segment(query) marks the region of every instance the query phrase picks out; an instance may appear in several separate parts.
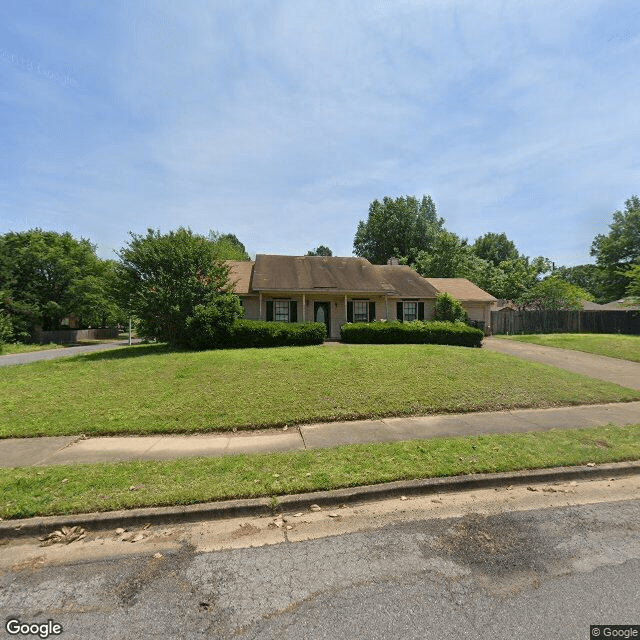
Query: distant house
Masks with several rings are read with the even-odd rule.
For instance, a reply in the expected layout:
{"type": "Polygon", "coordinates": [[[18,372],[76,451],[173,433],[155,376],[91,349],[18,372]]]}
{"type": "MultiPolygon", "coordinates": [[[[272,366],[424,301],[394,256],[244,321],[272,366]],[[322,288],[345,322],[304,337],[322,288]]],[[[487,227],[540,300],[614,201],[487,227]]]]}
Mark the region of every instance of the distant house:
{"type": "Polygon", "coordinates": [[[490,333],[491,309],[496,299],[466,279],[456,278],[425,278],[406,265],[400,265],[392,258],[387,265],[374,265],[362,257],[290,256],[258,254],[255,261],[229,261],[230,278],[245,310],[245,318],[272,321],[295,322],[316,321],[325,323],[329,338],[339,338],[341,325],[346,322],[396,321],[428,320],[432,318],[436,295],[444,291],[461,301],[471,320],[481,324],[490,333]]]}

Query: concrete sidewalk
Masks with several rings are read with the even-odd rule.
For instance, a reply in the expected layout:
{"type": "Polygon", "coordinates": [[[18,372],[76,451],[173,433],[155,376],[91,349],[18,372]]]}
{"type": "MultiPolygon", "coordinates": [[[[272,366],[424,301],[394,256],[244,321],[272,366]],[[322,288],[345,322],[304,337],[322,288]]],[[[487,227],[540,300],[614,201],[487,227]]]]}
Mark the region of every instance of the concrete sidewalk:
{"type": "Polygon", "coordinates": [[[622,386],[636,390],[640,390],[640,363],[573,350],[544,346],[496,337],[488,337],[483,340],[483,348],[489,350],[547,364],[576,373],[618,384],[622,386]]]}
{"type": "Polygon", "coordinates": [[[282,451],[299,451],[316,448],[330,448],[347,444],[397,441],[438,437],[513,433],[554,429],[575,429],[612,423],[621,426],[640,422],[640,401],[635,402],[542,409],[528,409],[507,411],[414,417],[304,425],[290,428],[217,434],[106,437],[81,439],[76,436],[15,439],[0,440],[0,467],[33,466],[56,464],[72,464],[134,460],[167,460],[185,457],[226,455],[242,453],[264,453],[282,451]]]}

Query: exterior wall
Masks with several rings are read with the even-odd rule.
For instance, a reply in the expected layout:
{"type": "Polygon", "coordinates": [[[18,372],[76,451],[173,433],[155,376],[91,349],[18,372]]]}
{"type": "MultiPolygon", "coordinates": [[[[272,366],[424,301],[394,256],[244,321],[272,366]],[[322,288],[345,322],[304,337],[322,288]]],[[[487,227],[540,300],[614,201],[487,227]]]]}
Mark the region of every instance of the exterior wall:
{"type": "MultiPolygon", "coordinates": [[[[266,319],[266,301],[277,299],[288,299],[297,301],[297,322],[309,321],[314,321],[314,302],[330,302],[330,309],[331,330],[329,337],[335,339],[340,337],[340,327],[346,320],[345,298],[344,294],[330,295],[332,294],[312,293],[305,295],[305,308],[303,313],[303,295],[288,295],[284,292],[271,294],[263,293],[262,298],[262,319],[266,319]]],[[[382,320],[387,318],[387,313],[384,296],[348,295],[347,301],[360,300],[374,301],[376,305],[376,320],[382,320]]],[[[254,298],[244,297],[245,317],[249,319],[259,319],[259,297],[254,298]]],[[[390,299],[388,305],[389,319],[396,310],[390,299]]]]}
{"type": "Polygon", "coordinates": [[[245,312],[245,318],[249,320],[256,320],[260,319],[259,314],[259,300],[258,296],[240,296],[245,312]]]}
{"type": "MultiPolygon", "coordinates": [[[[415,300],[415,298],[389,298],[389,320],[394,321],[401,320],[397,315],[397,302],[401,302],[404,300],[415,300]]],[[[427,321],[433,319],[435,299],[418,299],[418,301],[424,303],[424,320],[427,321]]]]}
{"type": "Polygon", "coordinates": [[[467,311],[470,320],[479,321],[484,322],[485,332],[488,336],[492,332],[491,327],[491,311],[492,303],[482,303],[462,302],[463,308],[467,311]]]}
{"type": "MultiPolygon", "coordinates": [[[[306,308],[303,313],[302,295],[294,295],[288,296],[283,292],[269,295],[265,293],[262,296],[262,318],[260,316],[260,305],[258,296],[241,296],[245,312],[245,319],[266,319],[266,302],[273,299],[284,298],[297,301],[298,307],[298,322],[313,321],[314,317],[314,301],[331,302],[331,332],[329,338],[340,338],[340,327],[346,320],[345,298],[343,294],[336,295],[324,294],[306,294],[306,308]]],[[[397,303],[403,299],[388,297],[386,305],[384,296],[347,295],[347,301],[360,300],[376,301],[376,321],[385,320],[394,321],[398,319],[396,313],[397,303]]],[[[469,315],[470,320],[481,321],[485,323],[485,331],[490,332],[491,318],[491,303],[463,302],[462,305],[469,315]]],[[[425,321],[433,318],[435,300],[431,299],[420,299],[424,304],[425,321]]]]}

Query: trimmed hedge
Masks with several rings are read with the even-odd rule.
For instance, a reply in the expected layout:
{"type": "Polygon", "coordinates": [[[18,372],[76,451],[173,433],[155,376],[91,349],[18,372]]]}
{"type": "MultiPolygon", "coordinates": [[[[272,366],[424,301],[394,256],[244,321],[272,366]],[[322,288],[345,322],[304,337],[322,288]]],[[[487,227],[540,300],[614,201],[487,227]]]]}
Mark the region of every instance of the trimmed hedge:
{"type": "Polygon", "coordinates": [[[325,324],[312,322],[304,323],[291,323],[251,320],[241,319],[234,323],[228,336],[221,346],[225,348],[256,348],[269,347],[314,345],[323,343],[327,334],[325,324]]]}
{"type": "Polygon", "coordinates": [[[347,343],[391,344],[396,343],[441,344],[474,347],[480,347],[484,335],[483,331],[465,324],[440,321],[415,321],[410,323],[392,322],[348,323],[341,325],[341,341],[347,343]]]}

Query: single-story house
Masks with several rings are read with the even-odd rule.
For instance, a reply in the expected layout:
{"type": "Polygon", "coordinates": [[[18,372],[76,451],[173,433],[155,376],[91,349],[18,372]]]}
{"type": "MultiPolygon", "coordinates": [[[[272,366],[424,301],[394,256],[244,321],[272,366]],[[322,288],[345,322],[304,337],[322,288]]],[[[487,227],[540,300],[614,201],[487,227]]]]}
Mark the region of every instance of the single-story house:
{"type": "Polygon", "coordinates": [[[490,332],[491,309],[496,299],[466,279],[456,278],[425,278],[409,267],[392,258],[387,265],[375,265],[359,257],[291,256],[257,254],[255,261],[228,261],[234,292],[240,297],[247,319],[292,322],[318,321],[326,323],[329,338],[339,338],[341,325],[346,322],[395,321],[427,320],[432,318],[436,295],[447,292],[462,303],[470,318],[490,332]]]}

